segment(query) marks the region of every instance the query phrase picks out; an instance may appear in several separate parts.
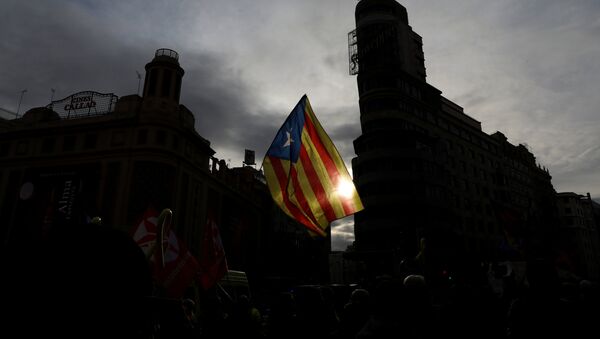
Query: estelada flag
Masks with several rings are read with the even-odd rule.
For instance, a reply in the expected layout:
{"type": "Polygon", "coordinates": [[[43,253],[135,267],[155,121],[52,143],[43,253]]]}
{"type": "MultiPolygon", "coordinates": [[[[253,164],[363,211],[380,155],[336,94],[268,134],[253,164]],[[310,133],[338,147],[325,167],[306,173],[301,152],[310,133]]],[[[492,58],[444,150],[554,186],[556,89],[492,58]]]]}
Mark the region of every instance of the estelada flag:
{"type": "Polygon", "coordinates": [[[164,231],[167,233],[157,243],[158,225],[158,213],[150,207],[144,213],[134,231],[133,238],[149,259],[151,264],[153,276],[156,282],[165,289],[166,295],[169,297],[178,298],[183,296],[186,288],[190,285],[198,271],[199,265],[197,261],[188,250],[184,243],[177,237],[170,227],[164,231]],[[157,246],[164,245],[164,260],[160,256],[161,251],[158,250],[157,246]]]}
{"type": "Polygon", "coordinates": [[[216,221],[213,215],[209,214],[207,218],[207,221],[202,241],[200,261],[199,278],[200,283],[204,289],[208,289],[216,284],[228,271],[228,267],[224,249],[216,221]]]}
{"type": "Polygon", "coordinates": [[[266,180],[273,199],[286,213],[304,225],[311,231],[320,235],[324,236],[327,228],[331,222],[362,210],[363,206],[352,180],[339,153],[317,119],[305,94],[292,111],[280,129],[265,156],[263,163],[266,180]]]}

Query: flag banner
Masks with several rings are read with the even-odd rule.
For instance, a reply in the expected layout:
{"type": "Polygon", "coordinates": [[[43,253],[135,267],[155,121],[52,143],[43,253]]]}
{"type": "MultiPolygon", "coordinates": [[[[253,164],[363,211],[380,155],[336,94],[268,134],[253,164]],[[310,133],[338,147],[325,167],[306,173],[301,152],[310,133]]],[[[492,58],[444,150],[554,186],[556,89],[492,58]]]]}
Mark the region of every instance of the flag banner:
{"type": "Polygon", "coordinates": [[[149,260],[151,264],[155,281],[165,289],[165,292],[168,297],[178,298],[183,296],[186,288],[190,285],[198,271],[199,265],[197,261],[189,251],[183,242],[179,240],[171,228],[164,225],[159,225],[159,216],[157,212],[149,207],[144,213],[133,233],[133,239],[140,247],[149,260]],[[163,234],[162,239],[159,239],[160,234],[163,234]]]}
{"type": "Polygon", "coordinates": [[[228,267],[224,249],[217,224],[215,218],[209,213],[203,236],[200,261],[200,271],[199,277],[200,283],[205,290],[210,288],[216,284],[228,271],[228,267]]]}
{"type": "Polygon", "coordinates": [[[518,255],[523,254],[524,246],[524,240],[522,236],[523,221],[520,213],[516,210],[509,207],[496,204],[494,207],[495,214],[504,234],[504,239],[501,240],[500,249],[511,254],[518,255]]]}
{"type": "Polygon", "coordinates": [[[326,235],[325,231],[332,221],[336,220],[355,213],[363,209],[363,205],[342,159],[333,143],[318,121],[310,105],[308,98],[305,94],[292,111],[275,137],[263,160],[263,166],[267,183],[272,196],[276,203],[290,216],[304,225],[311,231],[322,236],[326,235]]]}

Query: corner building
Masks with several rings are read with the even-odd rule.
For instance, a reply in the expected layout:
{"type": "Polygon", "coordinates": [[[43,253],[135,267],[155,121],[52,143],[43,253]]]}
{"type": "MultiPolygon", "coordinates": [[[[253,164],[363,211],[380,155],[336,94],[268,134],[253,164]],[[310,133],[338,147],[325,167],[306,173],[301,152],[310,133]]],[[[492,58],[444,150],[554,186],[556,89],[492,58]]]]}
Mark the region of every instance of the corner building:
{"type": "Polygon", "coordinates": [[[415,257],[424,246],[429,269],[434,273],[448,269],[458,269],[467,262],[477,263],[496,260],[521,260],[529,256],[549,255],[556,230],[553,188],[550,173],[538,165],[533,154],[523,145],[511,145],[500,131],[490,135],[482,131],[480,122],[464,113],[462,107],[443,97],[441,91],[427,83],[422,38],[409,26],[406,8],[392,0],[362,0],[355,6],[356,29],[349,33],[350,73],[357,75],[360,104],[361,135],[354,141],[356,156],[352,162],[355,183],[366,209],[355,215],[356,248],[360,258],[366,262],[368,274],[401,273],[403,260],[415,257]]]}
{"type": "Polygon", "coordinates": [[[179,101],[184,72],[176,52],[168,49],[158,49],[146,67],[143,95],[118,96],[88,91],[76,93],[43,107],[31,108],[20,118],[0,120],[0,251],[10,254],[37,248],[46,241],[52,228],[70,225],[77,227],[100,215],[103,224],[125,231],[132,231],[149,206],[159,212],[164,208],[173,209],[173,230],[195,256],[201,254],[202,238],[208,214],[215,218],[220,230],[230,269],[246,271],[250,280],[258,286],[262,280],[284,277],[293,282],[325,281],[328,274],[326,263],[331,238],[313,241],[303,227],[285,215],[273,202],[260,172],[252,167],[229,168],[225,161],[217,159],[209,141],[196,132],[194,114],[179,101]]]}

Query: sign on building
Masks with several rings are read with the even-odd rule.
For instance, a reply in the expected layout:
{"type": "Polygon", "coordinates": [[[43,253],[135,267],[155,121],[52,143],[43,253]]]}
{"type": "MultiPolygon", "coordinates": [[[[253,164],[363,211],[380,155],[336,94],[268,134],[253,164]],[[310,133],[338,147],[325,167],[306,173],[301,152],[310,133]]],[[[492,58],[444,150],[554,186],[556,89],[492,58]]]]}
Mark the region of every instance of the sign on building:
{"type": "Polygon", "coordinates": [[[84,92],[79,92],[57,101],[52,101],[47,107],[55,111],[61,118],[66,119],[106,114],[113,111],[118,97],[112,93],[101,93],[90,91],[82,91],[84,92]]]}
{"type": "Polygon", "coordinates": [[[255,165],[255,151],[246,149],[245,151],[244,164],[247,165],[255,165]]]}

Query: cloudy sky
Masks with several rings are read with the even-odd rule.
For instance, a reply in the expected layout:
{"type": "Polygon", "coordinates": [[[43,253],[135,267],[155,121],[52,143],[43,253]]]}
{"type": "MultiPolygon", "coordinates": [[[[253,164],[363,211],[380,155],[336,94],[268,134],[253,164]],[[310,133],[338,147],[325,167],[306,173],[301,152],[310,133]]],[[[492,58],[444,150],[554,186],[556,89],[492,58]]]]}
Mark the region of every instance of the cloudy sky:
{"type": "MultiPolygon", "coordinates": [[[[120,1],[2,0],[0,4],[0,108],[16,111],[21,91],[27,89],[21,105],[21,113],[30,108],[49,104],[52,88],[56,89],[55,100],[83,90],[114,93],[119,96],[137,93],[137,71],[142,72],[157,48],[170,48],[179,52],[181,66],[186,70],[180,101],[196,114],[196,130],[210,141],[218,157],[230,161],[231,166],[240,166],[245,148],[256,150],[257,159],[261,159],[280,125],[302,95],[307,94],[319,119],[348,163],[354,155],[352,142],[360,133],[356,78],[348,74],[347,33],[353,29],[355,0],[326,0],[148,1],[144,0],[120,1]]],[[[552,175],[556,191],[590,192],[594,198],[600,196],[600,2],[596,0],[506,0],[502,1],[482,0],[411,0],[401,2],[408,10],[410,25],[423,37],[428,82],[442,91],[443,95],[464,107],[465,112],[481,122],[485,132],[502,131],[513,144],[525,143],[552,175]]],[[[353,238],[352,218],[337,223],[333,229],[335,249],[343,249],[353,238]]]]}

